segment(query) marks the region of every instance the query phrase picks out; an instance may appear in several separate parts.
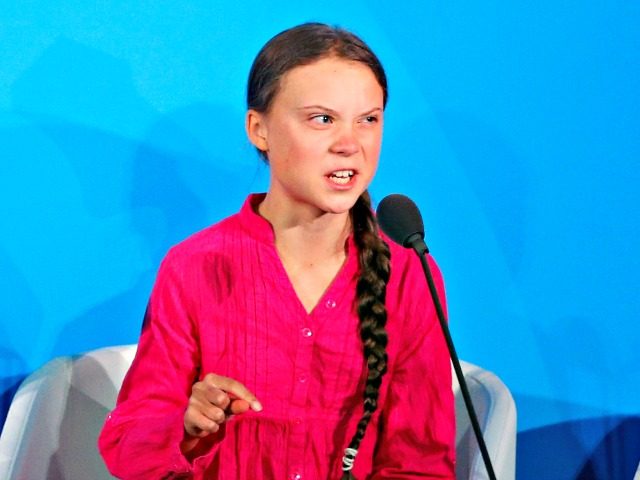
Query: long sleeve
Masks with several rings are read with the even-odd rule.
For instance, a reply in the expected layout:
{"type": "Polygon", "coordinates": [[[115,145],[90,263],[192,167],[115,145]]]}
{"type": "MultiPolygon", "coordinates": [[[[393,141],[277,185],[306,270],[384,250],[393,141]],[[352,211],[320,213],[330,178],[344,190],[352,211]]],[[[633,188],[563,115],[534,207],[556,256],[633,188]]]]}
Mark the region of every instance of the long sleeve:
{"type": "MultiPolygon", "coordinates": [[[[455,413],[451,382],[451,369],[447,348],[422,271],[414,268],[404,280],[407,287],[400,297],[407,306],[399,353],[392,371],[387,396],[381,416],[381,429],[371,480],[392,479],[455,478],[455,413]]],[[[444,303],[444,288],[440,270],[429,256],[429,260],[440,299],[444,303]]]]}
{"type": "Polygon", "coordinates": [[[193,381],[197,376],[198,354],[197,332],[190,315],[191,309],[185,293],[185,272],[178,268],[170,251],[160,267],[147,310],[136,357],[125,379],[118,398],[118,406],[107,418],[99,440],[99,448],[111,473],[122,479],[169,478],[191,470],[191,465],[180,452],[179,445],[183,437],[183,417],[193,381]]]}

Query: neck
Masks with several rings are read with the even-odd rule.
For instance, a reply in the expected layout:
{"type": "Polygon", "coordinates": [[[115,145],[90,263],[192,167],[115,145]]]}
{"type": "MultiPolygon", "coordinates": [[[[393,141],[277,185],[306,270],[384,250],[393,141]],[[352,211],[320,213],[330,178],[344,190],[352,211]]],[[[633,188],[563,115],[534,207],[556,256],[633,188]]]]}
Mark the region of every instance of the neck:
{"type": "Polygon", "coordinates": [[[276,247],[281,256],[293,259],[300,258],[307,262],[314,262],[332,258],[344,258],[345,252],[345,243],[351,231],[349,212],[335,214],[324,212],[310,206],[293,209],[280,205],[267,195],[258,208],[259,213],[271,223],[275,235],[276,247]]]}

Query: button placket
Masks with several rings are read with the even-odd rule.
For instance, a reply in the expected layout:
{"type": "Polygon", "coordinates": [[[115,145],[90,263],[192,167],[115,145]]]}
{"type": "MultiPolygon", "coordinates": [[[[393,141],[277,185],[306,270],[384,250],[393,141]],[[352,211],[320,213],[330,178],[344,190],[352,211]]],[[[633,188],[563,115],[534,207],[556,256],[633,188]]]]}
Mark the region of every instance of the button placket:
{"type": "Polygon", "coordinates": [[[300,331],[302,338],[299,349],[296,356],[296,364],[294,382],[294,387],[292,403],[303,408],[306,406],[306,401],[308,390],[308,383],[314,340],[313,336],[314,334],[310,327],[304,326],[300,331]]]}
{"type": "Polygon", "coordinates": [[[291,430],[289,438],[289,452],[293,461],[287,468],[290,473],[288,479],[302,480],[304,470],[300,462],[304,462],[306,444],[305,439],[308,433],[309,424],[305,420],[308,414],[307,400],[309,390],[311,365],[316,331],[313,327],[314,315],[302,319],[298,327],[300,336],[295,357],[295,363],[293,375],[293,388],[289,411],[291,430]]]}

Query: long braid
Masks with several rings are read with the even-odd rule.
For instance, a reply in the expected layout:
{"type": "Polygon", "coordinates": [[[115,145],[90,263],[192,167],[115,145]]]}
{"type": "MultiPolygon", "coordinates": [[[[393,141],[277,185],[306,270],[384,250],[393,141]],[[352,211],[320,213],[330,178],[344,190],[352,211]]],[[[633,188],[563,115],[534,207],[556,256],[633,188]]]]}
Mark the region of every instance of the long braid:
{"type": "Polygon", "coordinates": [[[351,218],[354,231],[354,239],[358,250],[360,275],[356,285],[357,310],[360,321],[360,335],[363,342],[364,357],[367,363],[368,371],[364,393],[364,412],[357,425],[357,429],[349,445],[343,460],[343,480],[355,480],[351,472],[354,459],[369,423],[378,405],[379,390],[383,376],[387,369],[387,358],[386,347],[388,338],[385,328],[387,313],[385,306],[386,287],[390,273],[390,253],[388,245],[379,237],[377,223],[372,212],[369,194],[365,190],[351,210],[351,218]]]}

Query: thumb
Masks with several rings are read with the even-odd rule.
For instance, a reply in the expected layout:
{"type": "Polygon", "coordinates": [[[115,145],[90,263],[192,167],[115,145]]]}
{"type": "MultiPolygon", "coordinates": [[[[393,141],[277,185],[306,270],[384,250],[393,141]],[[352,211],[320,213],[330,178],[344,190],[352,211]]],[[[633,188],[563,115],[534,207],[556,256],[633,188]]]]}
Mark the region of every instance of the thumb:
{"type": "Polygon", "coordinates": [[[213,381],[215,386],[228,393],[231,398],[242,399],[248,402],[251,408],[255,411],[262,411],[262,406],[253,393],[248,390],[244,385],[237,381],[230,378],[216,375],[212,375],[213,381]]]}
{"type": "Polygon", "coordinates": [[[250,403],[243,399],[232,399],[228,409],[231,415],[241,414],[244,413],[250,409],[250,403]]]}

